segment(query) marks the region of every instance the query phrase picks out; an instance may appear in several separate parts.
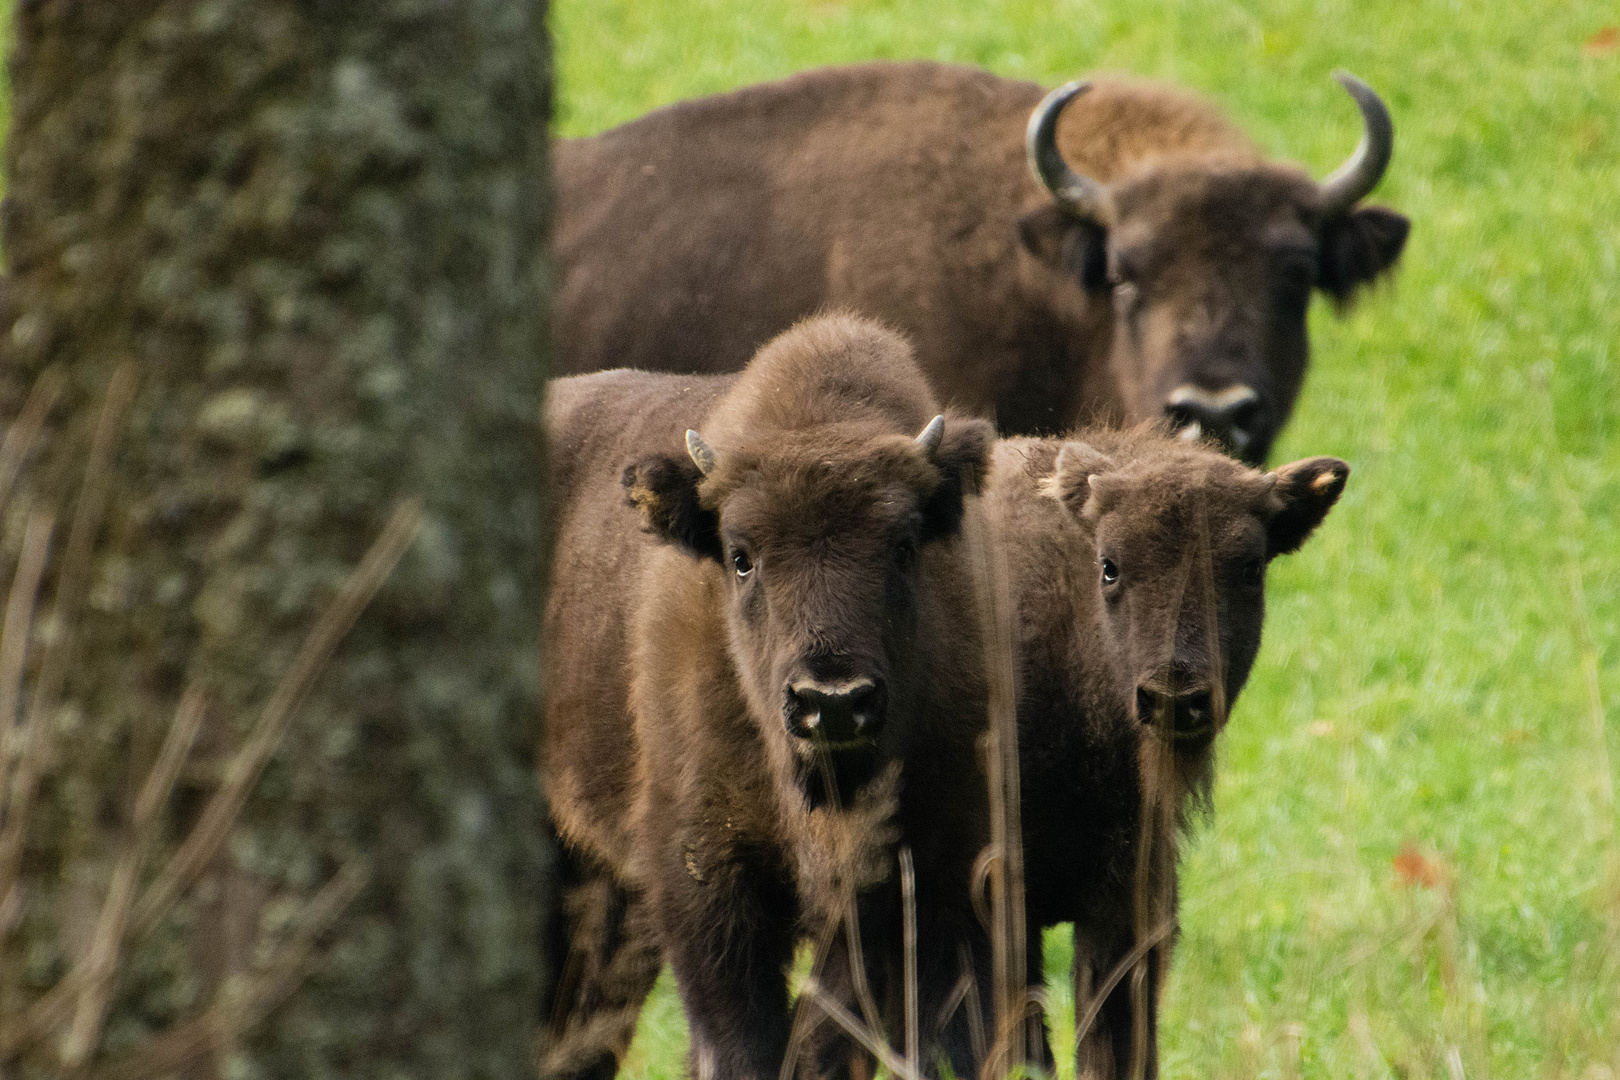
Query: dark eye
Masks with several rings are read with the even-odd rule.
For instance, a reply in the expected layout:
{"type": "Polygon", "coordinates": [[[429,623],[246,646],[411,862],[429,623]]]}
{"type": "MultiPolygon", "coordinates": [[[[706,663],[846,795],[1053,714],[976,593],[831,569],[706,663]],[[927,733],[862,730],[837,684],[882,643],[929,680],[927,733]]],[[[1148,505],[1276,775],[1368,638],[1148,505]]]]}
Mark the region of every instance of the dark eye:
{"type": "Polygon", "coordinates": [[[1103,584],[1112,584],[1117,582],[1119,578],[1119,571],[1117,566],[1110,558],[1103,558],[1101,561],[1101,573],[1103,584]]]}
{"type": "Polygon", "coordinates": [[[1264,579],[1264,564],[1262,560],[1256,559],[1245,563],[1242,569],[1243,580],[1247,585],[1258,586],[1262,584],[1264,579]]]}
{"type": "Polygon", "coordinates": [[[917,556],[917,549],[915,544],[910,538],[897,543],[895,547],[895,560],[901,567],[909,567],[915,560],[917,556]]]}
{"type": "Polygon", "coordinates": [[[738,549],[732,553],[732,562],[738,578],[746,578],[753,572],[753,564],[751,559],[745,551],[738,549]]]}

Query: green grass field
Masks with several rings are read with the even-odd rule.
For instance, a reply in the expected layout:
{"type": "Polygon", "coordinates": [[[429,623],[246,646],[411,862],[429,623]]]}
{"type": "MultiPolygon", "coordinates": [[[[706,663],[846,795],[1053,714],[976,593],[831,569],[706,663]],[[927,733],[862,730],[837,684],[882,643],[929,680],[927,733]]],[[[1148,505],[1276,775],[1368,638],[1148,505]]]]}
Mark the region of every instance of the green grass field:
{"type": "MultiPolygon", "coordinates": [[[[563,0],[554,9],[560,61],[559,132],[587,135],[669,102],[823,65],[876,57],[932,57],[1052,84],[1091,70],[1121,70],[1173,80],[1212,94],[1272,152],[1324,174],[1355,144],[1359,119],[1329,73],[1342,65],[1369,80],[1388,100],[1398,126],[1395,163],[1376,197],[1411,215],[1415,226],[1399,276],[1342,322],[1318,305],[1313,372],[1275,461],[1330,452],[1355,467],[1346,498],[1314,542],[1274,571],[1265,651],[1224,739],[1213,818],[1184,853],[1183,935],[1162,1024],[1167,1076],[1608,1078],[1620,1074],[1620,885],[1611,760],[1620,690],[1620,55],[1593,35],[1620,19],[1620,7],[1588,0],[1539,5],[1398,0],[1118,0],[982,3],[975,0],[563,0]]],[[[667,979],[647,1011],[626,1072],[639,1077],[679,1076],[685,1044],[680,1009],[667,979]]],[[[1054,972],[1059,1027],[1070,1024],[1066,972],[1054,972]]],[[[1066,941],[1048,936],[1053,969],[1066,964],[1066,941]]]]}

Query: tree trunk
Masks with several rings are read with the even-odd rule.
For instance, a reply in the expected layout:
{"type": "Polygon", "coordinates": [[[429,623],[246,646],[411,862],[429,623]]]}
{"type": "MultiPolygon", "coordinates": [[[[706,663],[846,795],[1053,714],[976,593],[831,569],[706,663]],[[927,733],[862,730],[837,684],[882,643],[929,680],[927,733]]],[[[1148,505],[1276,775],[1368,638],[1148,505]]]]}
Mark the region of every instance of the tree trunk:
{"type": "Polygon", "coordinates": [[[0,554],[16,584],[0,666],[0,727],[9,745],[0,840],[0,1075],[307,1077],[513,1077],[530,1075],[529,1042],[551,970],[541,936],[550,906],[550,855],[534,768],[545,531],[538,416],[546,365],[549,67],[543,0],[38,0],[18,3],[3,242],[10,269],[0,399],[9,445],[0,449],[0,488],[39,406],[58,396],[4,512],[0,554]],[[25,633],[33,570],[48,549],[31,636],[25,633]],[[17,709],[6,680],[20,659],[26,672],[17,709]],[[313,630],[338,644],[324,660],[313,630]]]}

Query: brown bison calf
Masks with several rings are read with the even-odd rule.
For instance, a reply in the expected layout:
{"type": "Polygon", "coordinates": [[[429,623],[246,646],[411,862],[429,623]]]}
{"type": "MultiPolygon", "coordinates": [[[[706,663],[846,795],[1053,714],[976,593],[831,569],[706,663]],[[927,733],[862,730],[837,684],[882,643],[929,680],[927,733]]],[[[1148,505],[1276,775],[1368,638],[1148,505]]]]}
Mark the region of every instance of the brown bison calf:
{"type": "Polygon", "coordinates": [[[829,68],[665,108],[600,135],[558,143],[556,259],[561,275],[555,310],[559,364],[571,374],[624,364],[670,371],[736,371],[764,339],[830,304],[882,317],[909,335],[939,398],[1017,434],[1058,433],[1081,421],[1171,419],[1186,432],[1216,437],[1250,462],[1261,462],[1293,407],[1308,361],[1308,302],[1317,288],[1342,305],[1396,262],[1408,233],[1406,217],[1362,203],[1391,159],[1394,126],[1377,94],[1350,77],[1341,78],[1362,112],[1366,138],[1345,166],[1319,183],[1294,166],[1268,161],[1249,137],[1207,102],[1163,84],[1112,79],[1053,92],[958,65],[883,62],[829,68]]]}
{"type": "Polygon", "coordinates": [[[1073,922],[1077,1016],[1101,993],[1101,1011],[1077,1049],[1079,1078],[1157,1074],[1155,1009],[1174,934],[1176,837],[1190,802],[1208,797],[1213,745],[1258,653],[1263,619],[1265,571],[1269,560],[1297,549],[1336,503],[1350,470],[1339,459],[1319,456],[1263,474],[1196,444],[1141,430],[1087,435],[1086,442],[1017,439],[998,444],[987,499],[1004,532],[1018,604],[1022,678],[1019,721],[1027,916],[1032,938],[1031,979],[1039,983],[1039,927],[1073,922]],[[1136,950],[1144,957],[1141,979],[1127,977],[1112,990],[1102,984],[1136,950]]]}
{"type": "MultiPolygon", "coordinates": [[[[547,624],[550,684],[544,770],[581,896],[597,891],[593,917],[614,923],[572,961],[551,1024],[556,1036],[582,1017],[618,1026],[621,1042],[657,967],[636,926],[648,926],[675,973],[690,1027],[693,1076],[775,1078],[790,1035],[785,971],[797,940],[839,916],[854,892],[873,992],[892,1016],[899,1007],[900,912],[893,856],[904,843],[915,853],[923,1017],[933,1018],[960,976],[964,948],[981,979],[990,957],[969,898],[972,862],[985,842],[984,782],[974,744],[984,725],[983,669],[973,634],[960,631],[973,597],[956,545],[965,494],[978,490],[993,433],[985,421],[941,418],[904,341],[874,324],[838,315],[804,323],[769,343],[738,377],[672,377],[623,370],[555,382],[547,412],[561,520],[547,624]]],[[[975,1070],[965,1017],[953,1017],[932,1043],[963,1076],[975,1070]]],[[[552,1062],[553,1071],[606,1072],[610,1060],[552,1062]]]]}

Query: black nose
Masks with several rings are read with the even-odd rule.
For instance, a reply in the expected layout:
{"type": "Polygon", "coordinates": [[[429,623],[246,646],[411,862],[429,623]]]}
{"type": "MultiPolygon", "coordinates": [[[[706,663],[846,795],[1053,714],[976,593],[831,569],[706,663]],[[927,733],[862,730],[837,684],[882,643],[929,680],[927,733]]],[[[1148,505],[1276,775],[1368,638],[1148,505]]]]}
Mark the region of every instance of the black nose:
{"type": "Polygon", "coordinates": [[[1247,385],[1234,384],[1214,392],[1191,384],[1183,384],[1170,393],[1164,406],[1165,413],[1180,436],[1192,440],[1204,437],[1213,438],[1229,451],[1242,455],[1254,440],[1256,434],[1255,427],[1261,417],[1261,402],[1258,393],[1247,385]]]}
{"type": "Polygon", "coordinates": [[[882,722],[886,696],[881,682],[870,678],[858,678],[836,682],[825,682],[803,679],[792,682],[787,688],[784,709],[784,718],[789,731],[799,738],[815,738],[833,746],[867,740],[873,737],[882,722]]]}
{"type": "Polygon", "coordinates": [[[1138,720],[1143,724],[1165,723],[1170,736],[1177,741],[1197,741],[1212,738],[1215,733],[1216,720],[1212,693],[1206,688],[1171,695],[1146,684],[1137,686],[1136,701],[1138,720]]]}

